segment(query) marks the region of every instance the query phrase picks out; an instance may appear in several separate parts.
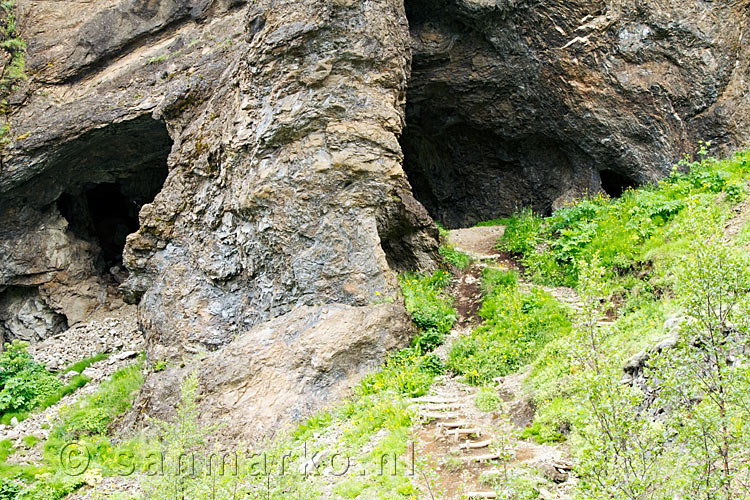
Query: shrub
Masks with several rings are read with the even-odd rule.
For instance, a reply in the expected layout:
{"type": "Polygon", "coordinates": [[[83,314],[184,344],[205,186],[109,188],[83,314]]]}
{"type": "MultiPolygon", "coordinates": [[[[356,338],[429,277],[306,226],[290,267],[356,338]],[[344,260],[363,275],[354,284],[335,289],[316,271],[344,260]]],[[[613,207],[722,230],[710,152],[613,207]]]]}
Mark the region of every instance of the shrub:
{"type": "Polygon", "coordinates": [[[445,293],[445,289],[450,282],[450,276],[447,272],[438,270],[431,274],[407,273],[401,276],[400,280],[402,291],[404,295],[406,309],[419,329],[424,331],[433,330],[441,334],[448,333],[456,319],[456,312],[452,305],[452,299],[445,293]]]}
{"type": "Polygon", "coordinates": [[[64,386],[59,379],[47,371],[43,365],[35,362],[27,352],[27,343],[16,341],[10,344],[6,344],[6,351],[0,354],[0,383],[2,387],[0,391],[0,413],[16,412],[20,415],[39,406],[46,400],[58,392],[64,386]]]}
{"type": "Polygon", "coordinates": [[[434,328],[431,328],[419,334],[413,341],[412,345],[418,349],[421,353],[428,353],[444,343],[445,334],[434,328]]]}
{"type": "Polygon", "coordinates": [[[490,386],[484,386],[479,389],[475,397],[475,404],[478,409],[484,412],[491,412],[497,410],[501,404],[501,400],[497,391],[497,390],[490,386]]]}

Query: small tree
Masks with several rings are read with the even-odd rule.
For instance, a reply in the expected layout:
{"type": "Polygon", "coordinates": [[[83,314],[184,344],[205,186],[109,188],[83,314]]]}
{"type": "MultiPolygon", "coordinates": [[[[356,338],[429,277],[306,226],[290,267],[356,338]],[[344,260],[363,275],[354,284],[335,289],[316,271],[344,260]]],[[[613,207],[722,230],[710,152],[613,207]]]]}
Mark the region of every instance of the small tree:
{"type": "Polygon", "coordinates": [[[637,387],[619,383],[623,373],[618,354],[605,344],[610,331],[598,323],[609,304],[603,269],[596,258],[593,262],[580,262],[579,284],[582,306],[576,326],[573,357],[579,374],[578,404],[585,418],[577,433],[583,441],[576,465],[576,471],[580,478],[579,491],[586,498],[612,498],[636,500],[672,498],[665,492],[666,474],[670,461],[663,427],[647,418],[643,413],[644,395],[637,387]]]}
{"type": "Polygon", "coordinates": [[[654,364],[654,374],[660,381],[660,403],[668,408],[669,421],[677,445],[685,452],[682,467],[685,473],[685,494],[692,498],[732,500],[748,496],[748,458],[750,411],[749,403],[750,391],[748,307],[748,292],[750,288],[750,262],[725,245],[718,235],[698,235],[688,257],[684,258],[678,270],[676,291],[685,316],[676,348],[662,354],[654,364]]]}

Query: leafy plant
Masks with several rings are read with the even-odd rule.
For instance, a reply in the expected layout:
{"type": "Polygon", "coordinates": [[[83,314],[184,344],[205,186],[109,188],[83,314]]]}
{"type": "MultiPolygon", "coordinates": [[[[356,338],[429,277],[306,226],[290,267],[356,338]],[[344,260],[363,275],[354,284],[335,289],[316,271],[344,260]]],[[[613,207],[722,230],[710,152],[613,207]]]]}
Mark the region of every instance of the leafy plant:
{"type": "Polygon", "coordinates": [[[59,391],[63,385],[59,379],[47,371],[43,365],[35,362],[27,352],[27,343],[15,341],[10,344],[6,344],[6,351],[0,354],[0,412],[24,412],[36,408],[59,391]]]}
{"type": "Polygon", "coordinates": [[[15,480],[0,478],[0,500],[16,500],[18,499],[23,488],[21,483],[15,480]]]}
{"type": "Polygon", "coordinates": [[[477,393],[475,397],[475,404],[477,408],[484,412],[491,412],[500,408],[502,402],[498,393],[497,390],[489,386],[482,386],[477,393]]]}
{"type": "Polygon", "coordinates": [[[442,245],[439,249],[439,253],[444,257],[445,261],[455,266],[460,269],[464,269],[470,265],[473,259],[468,255],[457,250],[449,245],[442,245]]]}

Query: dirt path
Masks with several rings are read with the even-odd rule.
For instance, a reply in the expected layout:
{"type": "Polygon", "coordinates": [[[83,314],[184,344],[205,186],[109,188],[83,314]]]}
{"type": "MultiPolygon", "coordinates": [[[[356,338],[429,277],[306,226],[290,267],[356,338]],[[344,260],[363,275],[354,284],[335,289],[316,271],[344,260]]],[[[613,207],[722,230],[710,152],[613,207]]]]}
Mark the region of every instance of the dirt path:
{"type": "MultiPolygon", "coordinates": [[[[437,472],[433,492],[423,487],[424,498],[442,498],[448,500],[479,498],[500,498],[495,489],[502,491],[507,471],[510,477],[521,477],[537,484],[540,499],[568,499],[571,485],[566,445],[538,444],[518,438],[519,432],[533,421],[533,404],[523,387],[524,373],[518,373],[497,379],[495,388],[505,404],[497,411],[483,412],[476,407],[475,398],[479,389],[462,382],[460,378],[446,375],[438,378],[427,396],[413,400],[422,421],[415,431],[417,453],[426,459],[431,469],[437,472]],[[507,455],[507,460],[502,460],[501,455],[507,455]]],[[[482,301],[481,274],[483,268],[489,266],[507,268],[500,252],[495,249],[497,240],[504,233],[502,225],[488,228],[470,228],[451,231],[448,240],[455,248],[478,259],[454,279],[450,292],[455,298],[459,318],[444,345],[435,351],[443,360],[447,359],[452,342],[471,331],[482,322],[477,313],[482,301]]],[[[546,289],[560,300],[577,309],[579,299],[574,290],[566,288],[546,289]]],[[[523,289],[531,286],[527,283],[521,283],[523,289]]]]}
{"type": "Polygon", "coordinates": [[[453,230],[449,232],[448,242],[457,249],[471,256],[476,259],[483,259],[497,257],[502,254],[496,247],[498,239],[503,236],[505,230],[505,226],[487,226],[485,227],[475,227],[453,230]]]}

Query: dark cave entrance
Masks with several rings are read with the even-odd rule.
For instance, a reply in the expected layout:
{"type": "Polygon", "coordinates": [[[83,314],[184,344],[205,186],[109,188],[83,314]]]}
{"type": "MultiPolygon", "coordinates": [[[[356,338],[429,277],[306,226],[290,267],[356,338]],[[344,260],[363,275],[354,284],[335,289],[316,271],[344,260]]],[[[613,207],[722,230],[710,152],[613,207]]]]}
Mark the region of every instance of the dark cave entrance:
{"type": "Polygon", "coordinates": [[[634,180],[627,176],[611,170],[606,169],[599,172],[601,181],[602,190],[608,195],[613,198],[618,198],[629,188],[634,188],[638,185],[634,180]]]}
{"type": "Polygon", "coordinates": [[[143,205],[152,201],[160,190],[167,175],[166,164],[159,168],[152,168],[145,177],[142,172],[138,179],[130,177],[117,182],[94,184],[75,195],[63,193],[57,201],[58,208],[69,224],[69,230],[82,239],[96,242],[100,250],[96,265],[104,271],[122,267],[122,255],[128,235],[137,231],[139,227],[138,213],[143,205]]]}
{"type": "MultiPolygon", "coordinates": [[[[480,221],[509,216],[520,209],[531,206],[539,214],[548,214],[568,201],[600,190],[596,165],[602,162],[589,152],[596,146],[575,130],[577,116],[559,96],[557,78],[527,44],[530,33],[522,31],[528,9],[487,9],[480,14],[466,9],[464,4],[451,0],[405,0],[411,38],[412,66],[406,93],[406,122],[400,141],[404,157],[403,166],[415,196],[433,218],[448,228],[468,227],[480,221]]],[[[615,193],[630,180],[607,180],[606,187],[615,193]]]]}
{"type": "Polygon", "coordinates": [[[95,243],[99,253],[95,257],[96,267],[105,276],[110,272],[116,276],[124,272],[122,258],[127,236],[139,229],[139,212],[143,205],[152,202],[163,186],[168,174],[167,159],[172,147],[172,142],[164,123],[148,117],[142,117],[130,121],[111,125],[93,132],[66,145],[60,156],[65,161],[59,166],[60,174],[69,177],[66,188],[56,201],[57,208],[68,223],[68,228],[77,238],[95,243]]]}
{"type": "MultiPolygon", "coordinates": [[[[0,287],[0,340],[22,339],[35,342],[56,334],[81,321],[108,301],[115,304],[118,298],[125,299],[118,285],[128,278],[128,274],[123,265],[123,254],[127,236],[139,230],[139,214],[143,205],[153,202],[168,177],[168,160],[173,144],[165,122],[146,115],[93,129],[60,145],[49,151],[40,174],[8,195],[0,207],[0,215],[7,215],[10,225],[4,236],[36,226],[42,246],[38,265],[31,259],[30,273],[38,268],[55,270],[49,277],[43,273],[29,285],[24,278],[0,287]],[[64,226],[64,239],[57,236],[64,226]],[[25,211],[13,211],[18,206],[25,207],[25,211]]],[[[24,262],[24,255],[12,255],[18,262],[24,262]]]]}

